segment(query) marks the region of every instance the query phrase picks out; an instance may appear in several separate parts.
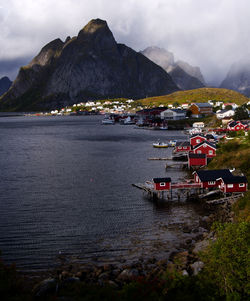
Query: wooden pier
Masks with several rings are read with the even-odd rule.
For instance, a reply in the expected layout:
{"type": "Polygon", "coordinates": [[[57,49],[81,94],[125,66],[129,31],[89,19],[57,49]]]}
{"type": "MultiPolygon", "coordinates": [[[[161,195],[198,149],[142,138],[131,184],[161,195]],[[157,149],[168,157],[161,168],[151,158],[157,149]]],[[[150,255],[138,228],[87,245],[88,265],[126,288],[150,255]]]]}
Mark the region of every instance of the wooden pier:
{"type": "Polygon", "coordinates": [[[167,200],[173,199],[173,190],[175,190],[175,192],[174,196],[178,201],[182,198],[189,199],[192,191],[197,195],[197,199],[202,188],[201,184],[197,183],[186,183],[188,182],[180,183],[172,183],[170,189],[162,190],[158,190],[154,189],[154,186],[152,182],[148,181],[144,183],[139,183],[133,184],[131,185],[146,192],[150,198],[155,199],[169,199],[167,200]]]}

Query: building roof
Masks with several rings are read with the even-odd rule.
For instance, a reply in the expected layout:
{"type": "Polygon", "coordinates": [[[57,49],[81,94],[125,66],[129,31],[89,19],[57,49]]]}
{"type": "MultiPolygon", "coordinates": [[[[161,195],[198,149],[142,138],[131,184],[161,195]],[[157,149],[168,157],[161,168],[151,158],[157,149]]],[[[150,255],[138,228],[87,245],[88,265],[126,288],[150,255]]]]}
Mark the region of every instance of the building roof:
{"type": "Polygon", "coordinates": [[[177,113],[182,114],[180,113],[185,114],[186,114],[186,110],[180,109],[168,109],[170,110],[177,113]]]}
{"type": "Polygon", "coordinates": [[[177,141],[176,143],[176,147],[180,147],[181,145],[181,147],[186,146],[190,146],[190,142],[188,141],[177,141]]]}
{"type": "Polygon", "coordinates": [[[219,111],[215,114],[221,114],[225,113],[229,111],[233,111],[233,112],[235,111],[231,109],[227,110],[229,109],[223,109],[219,111]]]}
{"type": "Polygon", "coordinates": [[[212,105],[209,103],[194,103],[194,105],[196,105],[201,108],[203,108],[207,107],[212,108],[212,105]]]}
{"type": "Polygon", "coordinates": [[[246,177],[244,176],[230,176],[232,177],[228,177],[222,178],[222,179],[225,184],[241,183],[246,183],[248,182],[246,177]]]}
{"type": "Polygon", "coordinates": [[[233,177],[233,176],[229,169],[221,169],[219,170],[202,170],[196,171],[196,172],[198,176],[202,182],[213,181],[215,181],[220,178],[225,179],[223,178],[228,178],[233,177]]]}
{"type": "Polygon", "coordinates": [[[198,133],[197,134],[193,134],[190,138],[191,139],[196,137],[200,137],[204,138],[206,137],[202,134],[198,133]]]}
{"type": "Polygon", "coordinates": [[[199,154],[189,153],[189,158],[206,158],[206,154],[199,154]]]}
{"type": "Polygon", "coordinates": [[[153,182],[155,183],[170,182],[171,182],[171,178],[167,177],[168,178],[153,178],[153,182]]]}
{"type": "Polygon", "coordinates": [[[207,141],[208,140],[205,140],[203,141],[195,146],[194,145],[194,149],[196,149],[200,147],[202,145],[206,143],[206,144],[215,149],[216,149],[216,145],[212,143],[207,141]]]}
{"type": "Polygon", "coordinates": [[[216,140],[216,137],[212,134],[207,134],[206,137],[206,139],[212,139],[216,140]]]}

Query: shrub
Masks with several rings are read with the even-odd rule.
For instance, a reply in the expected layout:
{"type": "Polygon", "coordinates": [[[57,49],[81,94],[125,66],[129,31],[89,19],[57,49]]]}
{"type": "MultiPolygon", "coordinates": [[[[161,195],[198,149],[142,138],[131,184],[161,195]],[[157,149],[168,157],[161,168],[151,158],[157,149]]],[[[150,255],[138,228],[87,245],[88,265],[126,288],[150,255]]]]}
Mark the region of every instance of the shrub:
{"type": "Polygon", "coordinates": [[[249,280],[250,272],[249,258],[250,236],[250,222],[240,222],[238,223],[234,223],[218,224],[213,227],[216,232],[216,241],[211,243],[208,249],[202,254],[202,258],[205,264],[203,275],[214,282],[219,287],[221,295],[226,297],[227,300],[249,300],[250,296],[250,284],[249,280]]]}

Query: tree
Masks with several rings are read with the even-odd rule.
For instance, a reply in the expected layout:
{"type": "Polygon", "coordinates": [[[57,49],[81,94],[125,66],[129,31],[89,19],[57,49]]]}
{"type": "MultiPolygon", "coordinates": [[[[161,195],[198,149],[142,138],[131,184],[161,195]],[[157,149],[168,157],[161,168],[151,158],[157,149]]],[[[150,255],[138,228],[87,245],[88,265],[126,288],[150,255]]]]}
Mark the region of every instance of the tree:
{"type": "Polygon", "coordinates": [[[224,108],[227,110],[232,110],[232,105],[228,105],[224,108]]]}
{"type": "Polygon", "coordinates": [[[248,111],[245,106],[241,106],[237,108],[236,107],[234,118],[233,116],[234,120],[237,120],[248,119],[249,117],[248,111]]]}

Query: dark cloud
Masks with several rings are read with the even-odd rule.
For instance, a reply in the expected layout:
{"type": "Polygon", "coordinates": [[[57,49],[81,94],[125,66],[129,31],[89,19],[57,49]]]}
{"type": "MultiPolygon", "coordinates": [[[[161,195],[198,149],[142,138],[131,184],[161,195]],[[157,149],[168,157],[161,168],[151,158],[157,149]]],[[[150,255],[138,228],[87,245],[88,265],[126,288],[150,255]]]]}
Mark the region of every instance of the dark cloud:
{"type": "Polygon", "coordinates": [[[117,41],[125,44],[138,51],[153,45],[164,48],[174,53],[176,59],[182,59],[193,65],[200,66],[207,82],[219,83],[223,78],[233,62],[249,56],[250,50],[249,38],[250,34],[250,2],[246,0],[208,0],[204,1],[192,0],[94,0],[35,0],[12,0],[6,1],[0,0],[0,23],[1,27],[0,44],[0,61],[8,60],[35,56],[46,43],[58,37],[64,40],[68,35],[75,36],[90,19],[99,18],[106,20],[117,41]]]}
{"type": "Polygon", "coordinates": [[[31,59],[32,58],[23,57],[25,58],[20,58],[5,60],[0,60],[0,78],[7,76],[13,81],[15,78],[17,74],[20,67],[28,64],[28,63],[31,59]]]}

